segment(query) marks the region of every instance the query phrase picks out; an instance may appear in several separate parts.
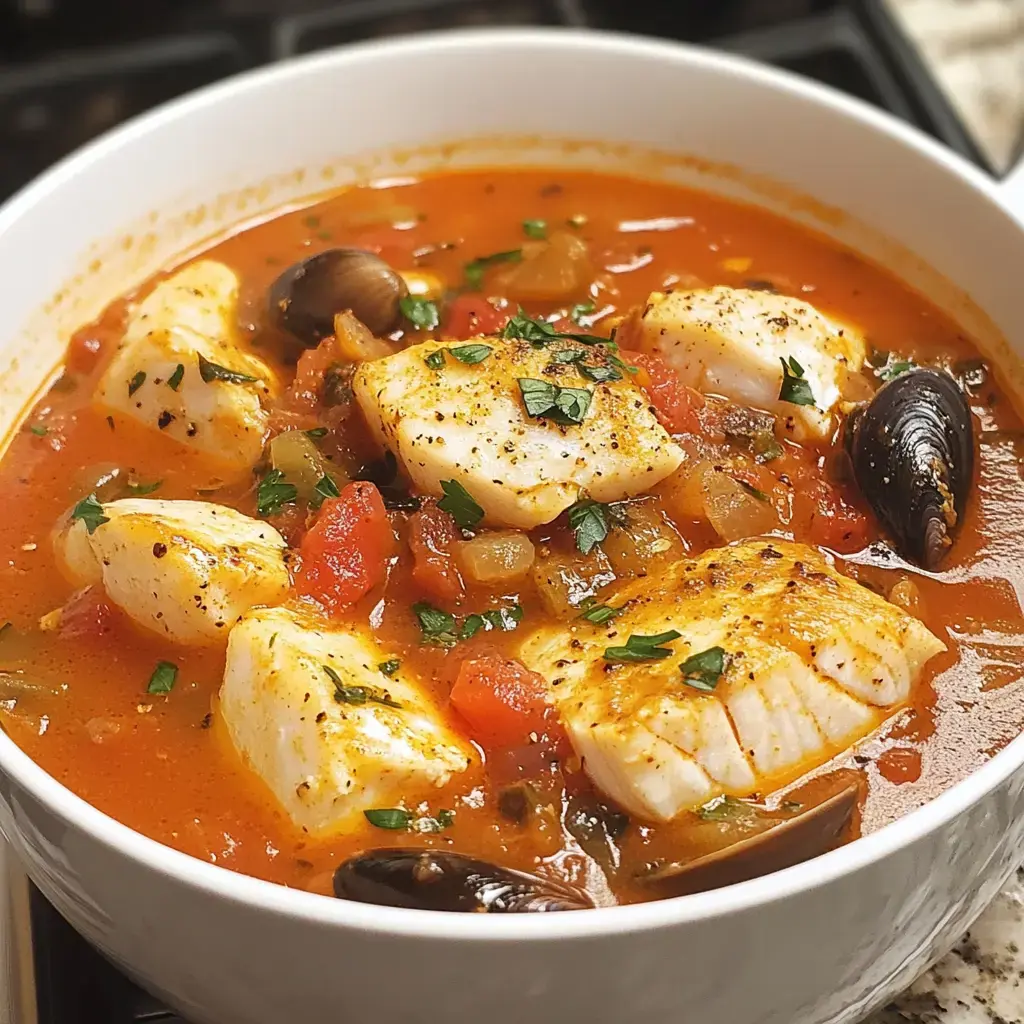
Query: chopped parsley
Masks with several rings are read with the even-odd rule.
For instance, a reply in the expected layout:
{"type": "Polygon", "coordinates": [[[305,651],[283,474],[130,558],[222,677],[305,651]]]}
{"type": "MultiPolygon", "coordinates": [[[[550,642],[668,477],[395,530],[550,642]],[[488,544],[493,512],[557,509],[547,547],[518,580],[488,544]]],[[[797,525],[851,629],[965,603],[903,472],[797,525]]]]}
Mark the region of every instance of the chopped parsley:
{"type": "Polygon", "coordinates": [[[737,478],[736,481],[746,493],[758,500],[764,502],[769,502],[769,495],[765,492],[757,488],[743,480],[737,478]]]}
{"type": "Polygon", "coordinates": [[[392,658],[383,662],[378,665],[378,669],[384,676],[391,677],[397,672],[400,667],[401,663],[400,659],[396,658],[392,658]]]}
{"type": "Polygon", "coordinates": [[[71,511],[71,520],[83,520],[89,535],[93,534],[98,527],[109,521],[109,517],[104,515],[102,506],[94,492],[79,501],[71,511]]]}
{"type": "Polygon", "coordinates": [[[167,380],[167,385],[174,391],[178,391],[183,379],[185,368],[183,364],[179,363],[171,375],[167,380]]]}
{"type": "Polygon", "coordinates": [[[411,828],[415,831],[422,833],[435,833],[440,832],[452,826],[455,820],[455,811],[447,809],[439,809],[436,816],[424,816],[414,819],[411,823],[411,828]]]}
{"type": "Polygon", "coordinates": [[[362,812],[368,822],[375,827],[390,830],[400,830],[408,828],[413,818],[413,814],[409,811],[402,808],[380,808],[376,809],[367,809],[362,812]]]}
{"type": "Polygon", "coordinates": [[[168,694],[173,688],[177,678],[178,668],[175,664],[167,661],[159,661],[154,669],[147,686],[147,692],[151,694],[168,694]]]}
{"type": "Polygon", "coordinates": [[[528,219],[523,221],[522,225],[524,233],[528,238],[540,240],[546,239],[547,235],[547,222],[543,219],[528,219]]]}
{"type": "Polygon", "coordinates": [[[40,424],[34,424],[29,427],[30,432],[36,436],[42,437],[48,435],[48,427],[40,424]]]}
{"type": "Polygon", "coordinates": [[[320,440],[328,434],[328,428],[322,426],[309,429],[304,432],[306,436],[312,440],[320,440]]]}
{"type": "Polygon", "coordinates": [[[620,608],[613,608],[604,604],[592,604],[578,617],[597,625],[603,625],[615,618],[623,610],[620,608]]]}
{"type": "Polygon", "coordinates": [[[560,364],[567,364],[578,363],[587,357],[587,351],[582,349],[561,349],[551,353],[551,359],[553,363],[560,364]]]}
{"type": "Polygon", "coordinates": [[[512,631],[523,618],[523,611],[520,605],[516,604],[505,608],[488,610],[482,613],[475,613],[466,617],[459,631],[458,638],[462,640],[469,639],[482,629],[486,630],[497,629],[503,631],[512,631]]]}
{"type": "Polygon", "coordinates": [[[202,354],[197,354],[199,370],[201,378],[205,383],[222,382],[236,384],[254,383],[258,381],[257,377],[235,371],[206,359],[202,354]]]}
{"type": "Polygon", "coordinates": [[[468,344],[449,348],[448,352],[462,363],[471,365],[480,363],[487,359],[493,351],[493,347],[483,344],[468,344]]]}
{"type": "Polygon", "coordinates": [[[609,346],[613,351],[617,347],[611,338],[586,333],[558,332],[550,322],[529,317],[520,306],[517,313],[509,320],[502,332],[502,337],[507,340],[525,340],[531,343],[534,347],[541,348],[557,340],[572,340],[585,345],[603,344],[609,346]]]}
{"type": "Polygon", "coordinates": [[[604,651],[604,660],[614,663],[626,663],[665,659],[673,653],[671,649],[663,645],[679,638],[681,634],[673,629],[660,634],[649,636],[631,634],[625,645],[609,647],[604,651]]]}
{"type": "Polygon", "coordinates": [[[514,249],[479,257],[464,265],[464,271],[466,282],[472,290],[478,290],[482,287],[484,271],[495,264],[507,262],[520,262],[522,258],[522,249],[514,249]]]}
{"type": "Polygon", "coordinates": [[[789,357],[788,361],[784,358],[780,358],[783,371],[783,378],[778,400],[801,406],[815,406],[815,399],[809,383],[804,376],[804,368],[798,363],[794,357],[789,357]]]}
{"type": "Polygon", "coordinates": [[[578,549],[584,554],[588,554],[598,544],[605,540],[613,525],[623,526],[627,519],[616,505],[600,503],[589,499],[582,499],[573,504],[567,511],[569,524],[574,533],[578,549]]]}
{"type": "Polygon", "coordinates": [[[550,382],[532,378],[518,378],[518,383],[527,412],[531,417],[549,419],[561,425],[576,425],[582,423],[591,404],[592,392],[586,389],[561,387],[550,382]]]}
{"type": "Polygon", "coordinates": [[[684,682],[692,688],[705,692],[712,692],[726,668],[727,657],[724,650],[721,646],[715,646],[691,656],[681,663],[680,668],[684,682]]]}
{"type": "Polygon", "coordinates": [[[445,645],[451,645],[457,642],[455,632],[456,624],[454,616],[423,601],[412,604],[412,610],[418,619],[424,643],[435,643],[445,645]]]}
{"type": "Polygon", "coordinates": [[[886,383],[916,368],[916,364],[909,360],[894,359],[890,355],[884,365],[875,369],[874,374],[886,383]]]}
{"type": "Polygon", "coordinates": [[[314,491],[309,503],[310,507],[314,509],[318,509],[326,498],[335,498],[340,496],[340,491],[334,479],[329,474],[324,474],[315,486],[314,491]]]}
{"type": "Polygon", "coordinates": [[[423,643],[453,646],[460,641],[469,639],[482,630],[488,631],[493,630],[510,631],[515,629],[523,619],[523,609],[518,604],[471,614],[459,624],[454,616],[425,602],[418,602],[411,607],[419,621],[423,643]]]}
{"type": "Polygon", "coordinates": [[[577,367],[583,376],[595,382],[600,383],[615,381],[623,379],[623,375],[615,366],[609,365],[601,365],[593,366],[579,362],[577,367]]]}
{"type": "Polygon", "coordinates": [[[276,515],[281,512],[283,506],[295,502],[298,495],[296,486],[286,481],[283,472],[277,469],[271,469],[260,482],[257,492],[257,510],[259,515],[265,518],[276,515]]]}
{"type": "Polygon", "coordinates": [[[346,685],[338,674],[330,665],[322,664],[323,668],[335,687],[334,698],[338,704],[362,705],[371,702],[394,708],[402,708],[401,704],[391,698],[387,692],[373,687],[357,685],[346,685]]]}
{"type": "Polygon", "coordinates": [[[473,498],[462,484],[455,480],[441,481],[441,487],[444,493],[444,497],[438,501],[438,507],[452,515],[459,527],[463,529],[469,529],[477,525],[483,517],[485,511],[473,498]]]}
{"type": "Polygon", "coordinates": [[[437,349],[424,357],[424,362],[430,369],[437,370],[443,368],[445,360],[444,349],[437,349]]]}
{"type": "Polygon", "coordinates": [[[403,315],[416,327],[423,330],[433,330],[438,327],[440,320],[438,309],[435,302],[424,297],[406,295],[399,300],[399,307],[403,315]]]}
{"type": "Polygon", "coordinates": [[[591,300],[576,304],[569,310],[569,318],[578,324],[583,317],[592,314],[596,308],[596,304],[591,300]]]}
{"type": "Polygon", "coordinates": [[[163,482],[162,480],[157,480],[151,483],[145,483],[132,481],[128,481],[126,485],[128,491],[133,495],[138,496],[142,496],[153,493],[161,487],[163,482]]]}
{"type": "Polygon", "coordinates": [[[135,394],[144,383],[147,376],[144,371],[138,371],[131,379],[128,385],[128,395],[131,396],[135,394]]]}

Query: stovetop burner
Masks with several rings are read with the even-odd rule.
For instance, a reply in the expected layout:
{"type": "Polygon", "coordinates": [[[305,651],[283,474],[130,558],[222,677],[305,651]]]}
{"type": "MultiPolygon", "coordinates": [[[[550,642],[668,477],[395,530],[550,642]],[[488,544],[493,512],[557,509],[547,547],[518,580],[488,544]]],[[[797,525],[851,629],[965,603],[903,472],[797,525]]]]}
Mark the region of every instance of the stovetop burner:
{"type": "MultiPolygon", "coordinates": [[[[739,53],[812,77],[872,103],[921,128],[989,171],[987,160],[885,8],[883,0],[694,0],[684,4],[652,0],[349,0],[330,4],[306,0],[95,0],[0,0],[0,199],[58,158],[113,125],[165,100],[248,67],[355,40],[440,28],[531,24],[605,28],[695,42],[739,53]]],[[[76,934],[34,888],[29,899],[39,1024],[134,1024],[138,1022],[184,1022],[122,976],[76,934]]]]}

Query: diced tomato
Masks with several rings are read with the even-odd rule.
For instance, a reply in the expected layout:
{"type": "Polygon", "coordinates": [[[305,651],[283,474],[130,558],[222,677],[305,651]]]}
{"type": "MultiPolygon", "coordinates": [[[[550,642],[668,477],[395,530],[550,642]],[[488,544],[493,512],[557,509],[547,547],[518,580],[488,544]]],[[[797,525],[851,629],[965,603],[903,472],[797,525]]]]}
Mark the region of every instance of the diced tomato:
{"type": "Polygon", "coordinates": [[[454,558],[454,546],[459,537],[456,522],[450,514],[438,508],[435,501],[427,501],[409,520],[409,543],[414,559],[413,576],[417,583],[431,596],[443,602],[455,602],[464,592],[464,585],[454,558]]]}
{"type": "Polygon", "coordinates": [[[371,482],[357,481],[346,486],[339,497],[325,500],[315,523],[303,539],[300,548],[302,564],[294,583],[299,594],[313,598],[333,615],[365,596],[371,589],[384,581],[394,539],[381,494],[371,482]]]}
{"type": "Polygon", "coordinates": [[[850,553],[862,549],[870,540],[870,524],[867,516],[852,505],[826,480],[820,478],[801,481],[799,490],[794,499],[795,503],[809,506],[810,514],[809,536],[812,543],[826,547],[841,553],[850,553]]]}
{"type": "Polygon", "coordinates": [[[461,294],[449,304],[442,334],[449,337],[460,338],[496,334],[504,328],[510,317],[508,310],[500,309],[487,300],[482,294],[461,294]]]}
{"type": "Polygon", "coordinates": [[[60,639],[88,639],[100,637],[108,633],[113,629],[117,614],[114,608],[108,603],[100,590],[93,586],[88,586],[74,593],[61,610],[58,629],[60,639]]]}
{"type": "Polygon", "coordinates": [[[699,434],[703,432],[703,426],[699,414],[706,404],[699,392],[684,385],[676,372],[659,356],[651,354],[621,351],[620,356],[627,364],[640,368],[637,381],[647,394],[661,424],[672,434],[699,434]]]}
{"type": "Polygon", "coordinates": [[[532,734],[537,737],[558,727],[553,720],[553,709],[546,701],[547,688],[543,677],[514,660],[492,653],[464,660],[450,695],[451,704],[468,723],[472,737],[486,747],[509,747],[530,742],[532,734]]]}

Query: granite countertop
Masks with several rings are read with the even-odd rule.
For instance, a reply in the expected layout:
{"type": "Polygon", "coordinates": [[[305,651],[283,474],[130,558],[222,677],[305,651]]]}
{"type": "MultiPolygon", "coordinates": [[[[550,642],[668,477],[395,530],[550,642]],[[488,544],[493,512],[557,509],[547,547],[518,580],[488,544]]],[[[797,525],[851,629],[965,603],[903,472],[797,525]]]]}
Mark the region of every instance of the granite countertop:
{"type": "MultiPolygon", "coordinates": [[[[890,0],[910,36],[916,41],[963,118],[997,168],[1005,169],[1024,156],[1024,0],[890,0]]],[[[1023,866],[959,944],[896,1000],[863,1024],[1024,1024],[1024,870],[1023,866]]]]}

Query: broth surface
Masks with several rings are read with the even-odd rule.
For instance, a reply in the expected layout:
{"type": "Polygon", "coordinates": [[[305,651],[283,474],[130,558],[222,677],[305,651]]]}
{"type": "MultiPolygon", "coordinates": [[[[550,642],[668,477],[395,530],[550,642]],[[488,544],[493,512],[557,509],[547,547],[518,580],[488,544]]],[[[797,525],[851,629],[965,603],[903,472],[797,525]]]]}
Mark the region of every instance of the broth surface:
{"type": "MultiPolygon", "coordinates": [[[[524,304],[532,317],[565,312],[575,303],[593,302],[581,329],[607,334],[606,322],[663,288],[750,284],[801,297],[834,320],[861,331],[871,347],[915,362],[972,373],[971,398],[980,446],[967,519],[941,574],[918,572],[877,544],[884,536],[855,490],[832,472],[836,447],[806,452],[806,460],[862,518],[856,541],[814,534],[801,517],[798,495],[785,533],[836,553],[838,569],[886,595],[901,581],[913,579],[920,619],[949,647],[931,661],[909,704],[876,735],[802,781],[794,799],[813,803],[842,772],[853,772],[866,789],[851,837],[877,828],[963,778],[1019,732],[1024,719],[1024,636],[1019,573],[1024,497],[1020,468],[1021,419],[999,384],[998,368],[977,366],[977,348],[935,306],[856,254],[766,212],[674,186],[586,173],[538,169],[455,173],[341,192],[305,209],[287,212],[218,242],[202,255],[230,266],[241,279],[240,327],[244,340],[288,382],[297,354],[267,322],[267,289],[287,265],[335,245],[372,249],[398,271],[430,271],[452,291],[461,287],[467,262],[529,243],[525,220],[572,232],[587,243],[596,283],[568,301],[524,304]]],[[[659,895],[634,878],[643,865],[692,857],[745,833],[743,821],[687,813],[669,825],[622,820],[594,790],[571,757],[552,767],[526,749],[487,752],[442,790],[409,795],[408,806],[455,810],[455,823],[436,834],[384,832],[366,822],[343,836],[316,840],[295,826],[261,782],[241,763],[219,719],[216,698],[224,667],[223,648],[180,648],[133,625],[121,611],[106,605],[79,629],[40,630],[40,620],[65,604],[73,591],[56,564],[50,534],[71,507],[115,469],[139,491],[159,481],[154,497],[210,500],[256,515],[255,482],[219,487],[206,461],[168,438],[90,405],[94,388],[120,340],[130,306],[153,287],[153,280],[81,329],[72,342],[65,375],[34,409],[0,464],[6,515],[0,518],[0,624],[0,713],[5,730],[46,770],[90,803],[145,835],[204,860],[286,885],[328,893],[332,871],[343,859],[367,847],[411,844],[454,848],[501,864],[553,873],[626,903],[659,895]],[[550,813],[521,824],[498,806],[502,790],[524,779],[550,804],[550,813]],[[177,685],[166,695],[147,693],[147,682],[161,659],[178,665],[177,685]]],[[[384,590],[348,609],[342,621],[374,624],[381,643],[424,681],[442,710],[462,659],[484,649],[515,653],[524,630],[548,620],[531,578],[512,587],[471,586],[451,610],[460,614],[519,603],[524,619],[512,632],[487,631],[450,649],[423,645],[411,604],[428,596],[414,578],[406,533],[384,590]]],[[[376,456],[358,413],[346,419],[325,449],[339,464],[362,465],[376,456]]],[[[719,543],[708,523],[671,515],[657,490],[651,501],[691,556],[719,543]]],[[[538,550],[561,550],[572,541],[563,519],[531,533],[538,550]]],[[[484,295],[501,298],[504,267],[497,263],[486,271],[484,295]]],[[[287,513],[277,524],[289,541],[302,534],[305,524],[287,513]]],[[[763,466],[783,498],[782,468],[763,466]]],[[[496,302],[497,330],[516,304],[496,302]]],[[[392,522],[405,532],[408,515],[398,511],[392,522]]],[[[425,338],[410,328],[400,343],[425,338]]]]}

